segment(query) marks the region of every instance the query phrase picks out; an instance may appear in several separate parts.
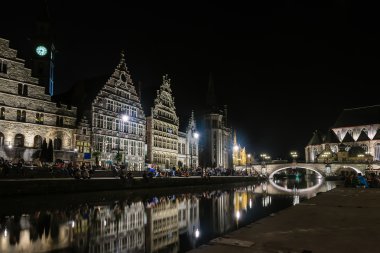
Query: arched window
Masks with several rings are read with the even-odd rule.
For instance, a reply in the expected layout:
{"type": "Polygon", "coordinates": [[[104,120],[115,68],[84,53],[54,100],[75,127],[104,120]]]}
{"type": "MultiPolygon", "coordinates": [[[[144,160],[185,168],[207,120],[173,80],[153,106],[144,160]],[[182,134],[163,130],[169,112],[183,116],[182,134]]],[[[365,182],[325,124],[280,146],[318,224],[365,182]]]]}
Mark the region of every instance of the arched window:
{"type": "Polygon", "coordinates": [[[14,141],[14,146],[17,147],[24,147],[24,135],[20,134],[16,134],[14,141]]]}
{"type": "Polygon", "coordinates": [[[0,112],[0,119],[5,119],[5,108],[3,107],[1,107],[0,112]]]}
{"type": "Polygon", "coordinates": [[[377,143],[375,147],[375,155],[374,159],[378,161],[380,160],[380,143],[377,143]]]}
{"type": "Polygon", "coordinates": [[[42,148],[42,146],[43,140],[41,136],[37,135],[34,137],[34,148],[42,148]]]}
{"type": "Polygon", "coordinates": [[[5,140],[4,134],[0,132],[0,147],[4,146],[4,138],[5,140]]]}
{"type": "Polygon", "coordinates": [[[53,146],[55,151],[56,150],[61,150],[62,146],[62,140],[59,138],[55,138],[54,141],[53,146]]]}

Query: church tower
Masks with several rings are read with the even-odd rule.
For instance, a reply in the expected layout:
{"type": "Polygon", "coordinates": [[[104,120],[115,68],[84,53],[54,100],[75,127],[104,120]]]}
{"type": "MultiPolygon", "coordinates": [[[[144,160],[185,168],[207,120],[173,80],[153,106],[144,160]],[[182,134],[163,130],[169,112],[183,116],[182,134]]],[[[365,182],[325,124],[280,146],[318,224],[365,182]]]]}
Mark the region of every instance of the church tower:
{"type": "Polygon", "coordinates": [[[52,28],[47,3],[48,2],[44,1],[41,7],[41,13],[38,15],[36,20],[33,34],[31,38],[32,54],[32,76],[39,78],[39,84],[45,87],[45,93],[53,97],[54,91],[54,69],[55,51],[55,47],[53,41],[52,28]]]}

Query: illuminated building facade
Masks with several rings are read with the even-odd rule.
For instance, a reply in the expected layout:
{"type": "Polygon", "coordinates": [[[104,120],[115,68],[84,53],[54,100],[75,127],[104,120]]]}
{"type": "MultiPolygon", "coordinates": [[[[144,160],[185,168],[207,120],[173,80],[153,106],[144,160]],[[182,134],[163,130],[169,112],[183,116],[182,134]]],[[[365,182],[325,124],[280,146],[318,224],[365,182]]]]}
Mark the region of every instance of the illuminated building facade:
{"type": "Polygon", "coordinates": [[[74,157],[74,135],[76,124],[77,108],[53,102],[48,94],[45,93],[45,87],[39,84],[38,79],[31,76],[31,70],[25,67],[25,61],[17,57],[17,51],[9,47],[9,41],[0,38],[0,157],[7,159],[21,158],[26,161],[30,161],[39,156],[38,153],[42,148],[44,139],[48,144],[51,139],[54,150],[54,159],[72,160],[74,157]]]}
{"type": "Polygon", "coordinates": [[[161,168],[170,168],[177,166],[178,156],[178,151],[179,119],[176,113],[176,109],[174,103],[174,97],[172,96],[171,81],[166,74],[158,91],[157,89],[157,96],[154,102],[154,107],[151,108],[151,116],[147,117],[147,144],[148,150],[147,154],[149,162],[161,168]]]}
{"type": "Polygon", "coordinates": [[[347,162],[366,162],[374,160],[379,162],[380,158],[380,105],[376,105],[374,106],[362,107],[358,108],[346,109],[342,112],[333,126],[324,136],[320,131],[315,131],[311,139],[305,149],[306,162],[330,162],[334,161],[347,162]]]}
{"type": "Polygon", "coordinates": [[[246,166],[247,164],[247,156],[245,148],[246,147],[242,148],[241,147],[237,142],[236,131],[236,129],[234,133],[233,150],[233,165],[236,166],[246,166]]]}
{"type": "MultiPolygon", "coordinates": [[[[145,134],[146,122],[140,99],[137,93],[126,65],[124,53],[122,51],[120,61],[111,76],[105,76],[82,81],[76,84],[63,98],[78,106],[78,119],[83,120],[85,116],[91,124],[91,146],[94,153],[96,152],[102,165],[105,166],[112,163],[125,163],[130,169],[139,170],[143,169],[145,161],[145,134]]],[[[78,140],[80,145],[82,140],[78,140]]]]}

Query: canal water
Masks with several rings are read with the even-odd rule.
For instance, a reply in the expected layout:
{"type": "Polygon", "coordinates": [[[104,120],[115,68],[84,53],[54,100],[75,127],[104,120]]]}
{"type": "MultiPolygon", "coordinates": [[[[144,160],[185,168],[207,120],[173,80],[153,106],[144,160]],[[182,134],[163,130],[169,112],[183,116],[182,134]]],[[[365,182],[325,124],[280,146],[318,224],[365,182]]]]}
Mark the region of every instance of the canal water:
{"type": "Polygon", "coordinates": [[[87,194],[61,195],[2,199],[0,206],[0,252],[89,252],[93,253],[118,252],[185,252],[206,243],[215,238],[242,227],[257,220],[299,203],[314,196],[319,192],[324,192],[335,188],[335,183],[316,178],[302,178],[273,180],[254,185],[227,185],[223,188],[187,189],[148,190],[130,193],[120,192],[103,192],[87,194]]]}

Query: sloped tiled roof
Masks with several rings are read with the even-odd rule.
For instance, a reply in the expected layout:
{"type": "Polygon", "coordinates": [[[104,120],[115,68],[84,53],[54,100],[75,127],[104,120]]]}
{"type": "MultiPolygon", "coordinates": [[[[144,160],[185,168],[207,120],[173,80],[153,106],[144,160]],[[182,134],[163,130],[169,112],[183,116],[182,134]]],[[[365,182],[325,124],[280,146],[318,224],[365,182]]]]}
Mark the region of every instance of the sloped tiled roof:
{"type": "Polygon", "coordinates": [[[334,131],[330,129],[327,134],[325,138],[323,143],[340,143],[340,142],[334,131]]]}
{"type": "Polygon", "coordinates": [[[363,131],[362,130],[357,140],[358,141],[366,141],[370,140],[367,134],[363,131]]]}
{"type": "Polygon", "coordinates": [[[315,130],[311,139],[308,143],[308,147],[310,145],[318,145],[322,144],[322,138],[320,133],[317,129],[316,132],[315,130]]]}
{"type": "Polygon", "coordinates": [[[343,127],[347,127],[363,125],[378,124],[380,123],[380,105],[373,105],[375,106],[362,107],[358,108],[346,109],[345,108],[338,118],[333,127],[334,128],[343,127]]]}
{"type": "Polygon", "coordinates": [[[352,136],[347,132],[345,136],[342,141],[343,142],[354,142],[354,140],[352,136]]]}

